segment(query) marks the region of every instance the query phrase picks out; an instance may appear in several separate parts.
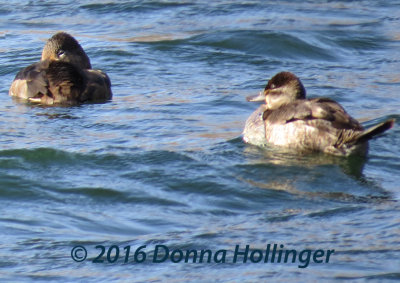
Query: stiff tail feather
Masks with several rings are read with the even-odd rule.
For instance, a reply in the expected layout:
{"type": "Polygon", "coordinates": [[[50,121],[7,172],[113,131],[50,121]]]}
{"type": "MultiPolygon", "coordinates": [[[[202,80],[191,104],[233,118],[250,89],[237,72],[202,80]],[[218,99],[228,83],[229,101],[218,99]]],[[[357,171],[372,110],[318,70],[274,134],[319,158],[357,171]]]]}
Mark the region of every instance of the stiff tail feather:
{"type": "Polygon", "coordinates": [[[396,119],[390,119],[386,121],[378,124],[367,129],[358,135],[354,137],[353,142],[354,144],[358,144],[363,143],[367,141],[375,136],[380,134],[393,127],[395,120],[396,119]]]}

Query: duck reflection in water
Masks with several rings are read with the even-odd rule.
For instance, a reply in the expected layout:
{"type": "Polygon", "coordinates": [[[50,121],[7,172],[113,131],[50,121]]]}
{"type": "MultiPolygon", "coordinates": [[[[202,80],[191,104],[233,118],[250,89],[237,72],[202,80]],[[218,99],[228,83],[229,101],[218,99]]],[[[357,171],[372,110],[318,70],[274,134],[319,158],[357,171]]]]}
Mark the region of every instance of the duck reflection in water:
{"type": "Polygon", "coordinates": [[[300,154],[291,150],[279,147],[270,147],[244,146],[244,154],[247,158],[248,164],[240,168],[243,174],[239,174],[238,179],[245,183],[258,188],[272,191],[282,191],[301,198],[316,198],[343,202],[360,203],[364,203],[390,201],[392,196],[378,184],[363,174],[363,169],[367,160],[367,156],[353,155],[347,157],[331,155],[318,152],[304,154],[300,154]],[[308,184],[304,188],[302,184],[308,184]]]}

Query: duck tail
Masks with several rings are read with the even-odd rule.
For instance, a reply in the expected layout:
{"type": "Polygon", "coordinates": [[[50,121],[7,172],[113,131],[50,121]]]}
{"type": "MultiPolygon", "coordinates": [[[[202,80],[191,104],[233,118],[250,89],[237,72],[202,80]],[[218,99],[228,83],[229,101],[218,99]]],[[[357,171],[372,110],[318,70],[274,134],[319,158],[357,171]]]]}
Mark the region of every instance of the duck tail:
{"type": "Polygon", "coordinates": [[[395,120],[396,119],[390,119],[386,121],[378,124],[369,128],[362,132],[353,139],[353,143],[356,144],[364,143],[365,142],[380,134],[393,127],[395,120]]]}

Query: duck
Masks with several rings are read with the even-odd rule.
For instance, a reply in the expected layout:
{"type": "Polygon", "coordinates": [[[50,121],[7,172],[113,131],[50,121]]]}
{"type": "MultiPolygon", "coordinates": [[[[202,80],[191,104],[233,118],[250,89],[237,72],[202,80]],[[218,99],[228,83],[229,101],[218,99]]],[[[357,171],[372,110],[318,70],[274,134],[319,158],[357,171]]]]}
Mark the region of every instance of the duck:
{"type": "Polygon", "coordinates": [[[365,155],[368,150],[368,141],[393,127],[395,120],[390,119],[366,129],[355,119],[348,114],[341,105],[332,99],[323,97],[306,99],[306,90],[300,79],[292,73],[284,71],[276,74],[269,80],[264,90],[255,96],[246,97],[248,101],[261,101],[265,102],[257,110],[253,112],[247,120],[242,134],[244,142],[252,145],[261,146],[273,145],[298,152],[321,152],[338,156],[365,155]]]}
{"type": "Polygon", "coordinates": [[[58,32],[48,39],[43,48],[40,61],[32,64],[19,71],[15,77],[9,89],[9,95],[18,98],[34,103],[46,105],[73,105],[88,102],[103,102],[112,99],[111,83],[110,79],[106,73],[100,70],[92,69],[91,63],[89,58],[77,40],[72,36],[65,32],[58,32]]]}

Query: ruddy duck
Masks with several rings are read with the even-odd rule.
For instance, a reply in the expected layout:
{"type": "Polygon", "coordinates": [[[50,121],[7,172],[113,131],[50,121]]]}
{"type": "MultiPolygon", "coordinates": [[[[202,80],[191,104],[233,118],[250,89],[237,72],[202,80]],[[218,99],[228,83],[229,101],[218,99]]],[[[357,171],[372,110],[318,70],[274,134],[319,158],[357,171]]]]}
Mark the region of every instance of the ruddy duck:
{"type": "Polygon", "coordinates": [[[394,119],[391,119],[365,130],[358,121],[353,118],[336,102],[328,98],[320,98],[306,99],[306,91],[299,78],[289,72],[280,72],[269,80],[263,92],[254,97],[248,97],[247,101],[266,101],[247,119],[243,134],[243,140],[248,143],[260,146],[270,144],[286,147],[300,152],[309,151],[319,151],[335,155],[346,156],[353,154],[366,154],[368,147],[368,140],[379,134],[383,133],[394,125],[394,119]]]}
{"type": "Polygon", "coordinates": [[[111,99],[112,96],[110,79],[103,71],[91,69],[90,61],[84,50],[75,38],[64,32],[59,32],[52,36],[46,43],[42,52],[41,60],[21,70],[16,76],[10,87],[9,95],[12,96],[29,100],[29,101],[48,105],[59,104],[69,105],[81,103],[89,101],[105,101],[111,99]]]}

